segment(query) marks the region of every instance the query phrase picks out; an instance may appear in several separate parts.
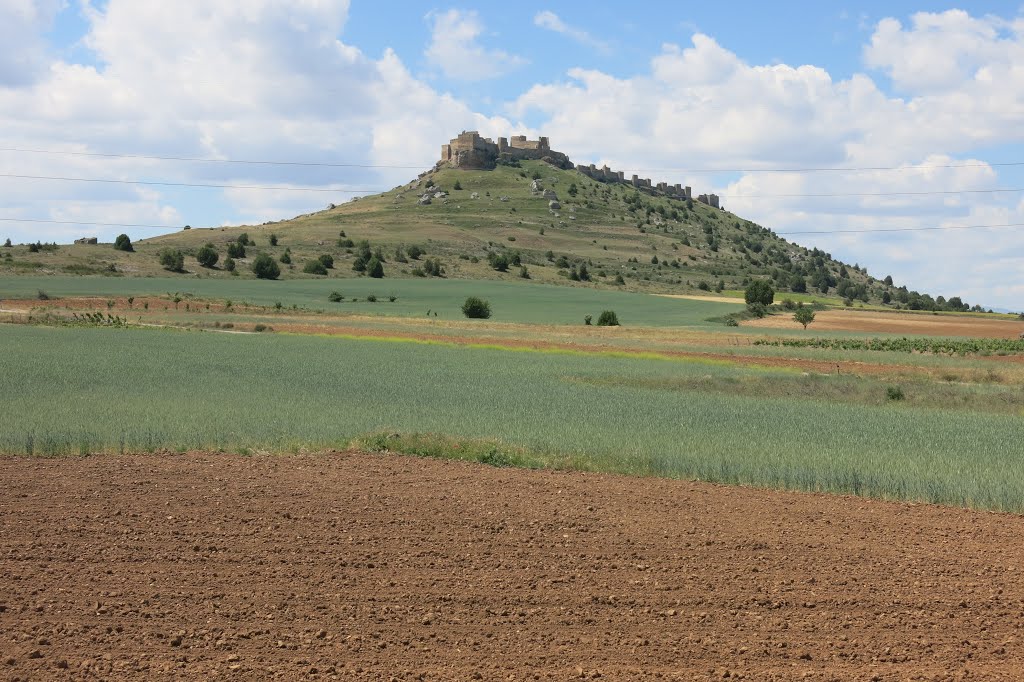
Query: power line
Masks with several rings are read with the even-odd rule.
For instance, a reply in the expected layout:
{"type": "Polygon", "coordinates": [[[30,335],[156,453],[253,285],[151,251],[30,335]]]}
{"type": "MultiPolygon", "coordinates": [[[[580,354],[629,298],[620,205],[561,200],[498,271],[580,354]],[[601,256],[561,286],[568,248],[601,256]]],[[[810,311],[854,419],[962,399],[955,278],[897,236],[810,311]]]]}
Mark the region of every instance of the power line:
{"type": "MultiPolygon", "coordinates": [[[[134,185],[255,190],[361,194],[382,193],[390,190],[384,189],[339,189],[302,187],[243,185],[208,183],[197,183],[85,178],[58,176],[43,176],[12,174],[0,174],[1,178],[55,181],[60,181],[134,185]]],[[[865,197],[914,196],[941,195],[1010,193],[1024,192],[1024,188],[997,188],[993,189],[950,190],[849,193],[796,193],[745,195],[723,195],[722,198],[731,199],[806,198],[842,198],[865,197]]]]}
{"type": "Polygon", "coordinates": [[[151,186],[187,187],[196,188],[213,188],[280,191],[321,192],[338,193],[363,194],[388,191],[387,190],[365,189],[336,189],[301,187],[238,185],[206,183],[193,183],[154,181],[103,179],[51,176],[42,176],[11,174],[0,174],[0,177],[18,179],[58,181],[80,182],[114,184],[125,184],[151,186]]]}
{"type": "MultiPolygon", "coordinates": [[[[802,235],[825,234],[909,232],[948,230],[990,229],[995,228],[1024,227],[1024,223],[1012,223],[1008,224],[968,225],[903,228],[854,229],[821,230],[815,231],[775,231],[775,235],[802,235]]],[[[164,225],[78,221],[34,219],[13,217],[0,217],[0,221],[7,222],[39,223],[107,227],[129,227],[163,229],[178,229],[182,226],[174,225],[164,225]]]]}
{"type": "Polygon", "coordinates": [[[1,152],[11,152],[105,158],[121,158],[125,159],[217,163],[255,165],[268,165],[343,168],[417,169],[421,169],[430,165],[423,166],[340,163],[293,161],[256,160],[244,159],[217,159],[194,157],[162,156],[89,152],[82,152],[59,150],[48,150],[17,148],[0,148],[1,152]]]}
{"type": "MultiPolygon", "coordinates": [[[[368,164],[333,162],[321,162],[282,160],[228,159],[89,152],[2,147],[0,151],[9,152],[107,158],[213,163],[343,168],[416,169],[429,168],[434,164],[410,165],[368,164]]],[[[905,172],[930,169],[1005,167],[1024,166],[1024,161],[1014,162],[998,162],[931,164],[911,166],[813,167],[779,168],[643,168],[623,169],[623,172],[638,173],[670,172],[691,173],[789,173],[894,171],[905,172]]]]}
{"type": "Polygon", "coordinates": [[[1024,226],[1024,223],[1013,223],[1009,224],[969,225],[905,228],[852,229],[810,231],[779,231],[774,233],[778,235],[802,235],[825,234],[864,233],[879,233],[932,231],[941,230],[958,230],[981,229],[1016,227],[1024,226]]]}

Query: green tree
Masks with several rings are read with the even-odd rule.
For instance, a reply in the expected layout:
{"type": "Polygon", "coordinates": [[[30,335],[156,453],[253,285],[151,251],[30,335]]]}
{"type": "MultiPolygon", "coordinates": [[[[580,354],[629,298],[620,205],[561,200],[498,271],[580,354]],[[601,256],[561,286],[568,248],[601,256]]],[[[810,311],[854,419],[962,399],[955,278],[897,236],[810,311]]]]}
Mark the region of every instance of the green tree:
{"type": "Polygon", "coordinates": [[[599,316],[597,322],[597,326],[619,326],[620,324],[615,312],[610,310],[604,310],[599,316]]]}
{"type": "Polygon", "coordinates": [[[323,264],[324,268],[329,269],[334,269],[334,257],[330,254],[321,254],[319,257],[319,261],[323,264]]]}
{"type": "Polygon", "coordinates": [[[196,256],[197,260],[202,267],[213,268],[219,259],[219,256],[212,244],[206,244],[198,250],[196,256]]]}
{"type": "Polygon", "coordinates": [[[246,254],[245,245],[240,241],[228,243],[227,250],[227,255],[232,258],[245,258],[246,254]]]}
{"type": "Polygon", "coordinates": [[[815,311],[809,306],[799,306],[794,314],[794,320],[802,325],[805,330],[809,324],[813,322],[815,318],[815,311]]]}
{"type": "Polygon", "coordinates": [[[367,263],[366,270],[366,274],[373,278],[384,278],[384,269],[380,260],[375,256],[367,263]]]}
{"type": "Polygon", "coordinates": [[[115,239],[114,246],[115,249],[127,252],[133,252],[134,250],[133,246],[127,234],[121,234],[115,239]]]}
{"type": "Polygon", "coordinates": [[[745,293],[745,300],[747,304],[759,303],[765,306],[771,305],[774,301],[775,292],[770,283],[766,280],[755,280],[747,286],[745,293]]]}
{"type": "Polygon", "coordinates": [[[271,246],[277,246],[278,244],[278,239],[277,235],[272,233],[269,238],[270,247],[271,246]]]}
{"type": "Polygon", "coordinates": [[[477,319],[486,319],[491,317],[491,309],[488,301],[472,296],[466,299],[462,307],[462,311],[465,317],[477,319]]]}
{"type": "Polygon", "coordinates": [[[163,268],[172,272],[184,272],[184,255],[180,250],[176,249],[165,248],[159,252],[159,261],[163,268]]]}
{"type": "Polygon", "coordinates": [[[257,278],[262,279],[276,280],[280,274],[280,269],[278,264],[269,254],[259,254],[254,260],[251,267],[253,272],[257,278]]]}

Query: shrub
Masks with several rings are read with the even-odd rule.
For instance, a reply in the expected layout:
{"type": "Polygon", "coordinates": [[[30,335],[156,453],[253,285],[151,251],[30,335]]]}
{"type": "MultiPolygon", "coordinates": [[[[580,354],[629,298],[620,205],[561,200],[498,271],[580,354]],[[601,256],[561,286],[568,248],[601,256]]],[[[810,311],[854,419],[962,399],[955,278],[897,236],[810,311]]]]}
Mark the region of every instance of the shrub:
{"type": "Polygon", "coordinates": [[[302,271],[307,274],[320,275],[327,275],[328,273],[326,268],[322,262],[318,259],[306,261],[302,271]]]}
{"type": "Polygon", "coordinates": [[[445,271],[439,260],[427,258],[424,262],[422,269],[422,271],[425,275],[441,277],[445,274],[445,271]]]}
{"type": "Polygon", "coordinates": [[[621,273],[620,273],[616,275],[615,280],[615,284],[618,285],[624,285],[625,281],[621,273]]]}
{"type": "Polygon", "coordinates": [[[705,281],[700,281],[697,288],[703,291],[710,291],[710,287],[708,283],[705,281]]]}
{"type": "Polygon", "coordinates": [[[459,191],[463,189],[462,188],[461,183],[457,180],[456,180],[453,186],[453,190],[459,191]]]}
{"type": "Polygon", "coordinates": [[[604,310],[599,316],[597,322],[597,326],[619,326],[620,324],[615,312],[610,310],[604,310]]]}
{"type": "Polygon", "coordinates": [[[891,401],[902,401],[905,397],[904,393],[901,387],[897,386],[889,386],[886,390],[887,399],[891,401]]]}
{"type": "Polygon", "coordinates": [[[278,239],[277,235],[272,233],[269,238],[270,247],[271,246],[277,246],[278,244],[278,239]]]}
{"type": "Polygon", "coordinates": [[[336,291],[332,291],[327,298],[331,302],[340,302],[344,300],[343,296],[340,292],[336,291]]]}
{"type": "Polygon", "coordinates": [[[527,279],[531,278],[528,270],[525,265],[521,266],[519,274],[520,278],[527,279]]]}
{"type": "Polygon", "coordinates": [[[589,327],[592,323],[592,315],[586,315],[584,319],[584,324],[589,327]]]}
{"type": "Polygon", "coordinates": [[[254,244],[250,239],[247,233],[242,232],[237,239],[237,243],[243,246],[254,244]]]}
{"type": "Polygon", "coordinates": [[[744,297],[747,304],[759,303],[765,306],[771,305],[774,301],[774,296],[775,292],[770,283],[766,280],[754,280],[746,287],[744,297]]]}
{"type": "Polygon", "coordinates": [[[246,254],[245,245],[240,242],[230,242],[227,247],[227,255],[231,258],[245,258],[246,254]]]}
{"type": "Polygon", "coordinates": [[[159,261],[163,268],[172,272],[183,272],[184,268],[184,256],[181,250],[165,248],[159,252],[159,261]]]}
{"type": "Polygon", "coordinates": [[[366,264],[366,273],[373,278],[384,278],[384,270],[381,261],[375,256],[366,264]]]}
{"type": "Polygon", "coordinates": [[[367,301],[372,303],[377,302],[377,298],[376,296],[371,294],[366,297],[367,301]]]}
{"type": "Polygon", "coordinates": [[[202,267],[213,268],[219,260],[219,256],[212,244],[206,244],[198,250],[196,256],[197,260],[202,267]]]}
{"type": "Polygon", "coordinates": [[[236,266],[235,262],[231,257],[227,257],[223,263],[224,270],[231,272],[235,272],[236,266]]]}
{"type": "Polygon", "coordinates": [[[271,256],[265,254],[261,254],[257,256],[252,265],[252,270],[258,279],[263,279],[276,280],[280,274],[280,269],[278,265],[271,256]]]}
{"type": "Polygon", "coordinates": [[[290,250],[286,249],[286,250],[281,256],[279,260],[282,264],[291,265],[292,261],[290,250]]]}
{"type": "Polygon", "coordinates": [[[254,325],[253,331],[258,333],[270,330],[271,328],[263,323],[258,323],[254,325]]]}
{"type": "Polygon", "coordinates": [[[334,269],[334,257],[330,254],[321,254],[319,257],[319,261],[323,264],[324,268],[329,269],[334,269]]]}
{"type": "Polygon", "coordinates": [[[406,253],[410,259],[414,260],[418,260],[425,252],[422,248],[416,245],[412,245],[406,249],[406,253]]]}
{"type": "Polygon", "coordinates": [[[767,307],[763,303],[757,302],[748,303],[747,310],[753,317],[762,318],[767,314],[767,307]]]}
{"type": "Polygon", "coordinates": [[[491,309],[488,301],[472,296],[466,299],[462,307],[462,311],[466,318],[483,319],[491,318],[491,309]]]}
{"type": "Polygon", "coordinates": [[[797,305],[792,299],[786,298],[781,301],[782,307],[787,310],[795,310],[797,307],[797,305]]]}
{"type": "Polygon", "coordinates": [[[506,256],[492,253],[489,256],[489,263],[493,269],[499,272],[507,272],[509,266],[509,262],[506,256]]]}
{"type": "Polygon", "coordinates": [[[388,298],[389,302],[393,302],[392,303],[397,301],[397,296],[395,295],[389,295],[388,298]]]}
{"type": "MultiPolygon", "coordinates": [[[[133,252],[134,250],[133,246],[127,234],[121,234],[115,239],[114,248],[117,250],[128,252],[133,252]]],[[[8,242],[7,246],[11,245],[8,242]]]]}
{"type": "Polygon", "coordinates": [[[10,248],[12,247],[12,243],[10,238],[7,238],[5,241],[3,246],[6,248],[10,248]]]}
{"type": "Polygon", "coordinates": [[[346,238],[339,238],[336,243],[338,247],[343,248],[351,248],[355,246],[353,240],[346,238]]]}
{"type": "Polygon", "coordinates": [[[28,246],[28,251],[32,253],[37,253],[41,250],[41,246],[38,242],[36,243],[30,243],[28,246]]]}

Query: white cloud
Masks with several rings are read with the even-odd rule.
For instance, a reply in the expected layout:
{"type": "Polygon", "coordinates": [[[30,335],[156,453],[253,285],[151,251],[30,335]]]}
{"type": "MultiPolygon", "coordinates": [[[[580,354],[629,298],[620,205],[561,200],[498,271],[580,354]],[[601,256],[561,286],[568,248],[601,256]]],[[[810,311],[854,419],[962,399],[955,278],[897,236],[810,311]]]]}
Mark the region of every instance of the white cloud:
{"type": "Polygon", "coordinates": [[[475,11],[464,12],[452,8],[445,12],[432,12],[427,17],[432,23],[432,38],[424,54],[430,62],[441,69],[447,77],[459,80],[476,81],[499,77],[525,64],[527,60],[499,49],[488,49],[479,44],[478,39],[484,31],[484,25],[475,11]]]}
{"type": "Polygon", "coordinates": [[[54,18],[63,5],[63,0],[0,0],[0,54],[0,86],[22,86],[33,82],[46,70],[46,44],[42,34],[52,23],[54,18]]]}
{"type": "Polygon", "coordinates": [[[610,52],[610,46],[605,42],[597,39],[584,30],[567,24],[556,14],[548,9],[535,14],[534,25],[566,36],[579,43],[595,49],[603,53],[610,52]]]}
{"type": "MultiPolygon", "coordinates": [[[[836,167],[906,166],[901,172],[789,174],[744,174],[730,183],[712,175],[681,172],[638,171],[641,177],[693,185],[695,192],[715,191],[721,195],[838,194],[995,188],[1003,184],[991,166],[942,170],[931,166],[970,163],[971,151],[987,144],[1009,144],[1024,141],[1024,66],[1024,58],[1015,57],[1021,40],[1001,29],[989,34],[986,48],[972,52],[973,66],[960,74],[960,89],[944,84],[931,75],[912,70],[901,82],[916,88],[908,99],[886,95],[867,74],[835,82],[827,71],[816,66],[750,65],[708,36],[697,34],[688,48],[665,44],[647,72],[623,78],[593,70],[572,69],[566,81],[534,86],[509,106],[513,116],[542,116],[538,128],[576,161],[606,163],[616,169],[836,167]]],[[[990,305],[1018,306],[990,288],[996,281],[1011,281],[1024,267],[1019,231],[985,231],[984,248],[976,230],[865,235],[793,236],[791,240],[820,246],[845,260],[856,261],[922,289],[949,295],[959,293],[990,305]],[[911,261],[896,258],[902,252],[916,255],[911,261]]],[[[1011,194],[866,197],[725,199],[726,207],[778,231],[910,227],[1020,221],[994,220],[982,211],[1013,214],[1011,194]]],[[[872,42],[893,45],[890,62],[901,63],[900,49],[915,52],[920,36],[893,44],[890,23],[882,21],[872,42]]],[[[919,17],[915,25],[964,32],[964,25],[941,15],[929,22],[919,17]]],[[[986,18],[993,25],[1010,25],[986,18]]]]}
{"type": "MultiPolygon", "coordinates": [[[[111,0],[100,8],[86,6],[89,30],[82,43],[96,54],[98,67],[54,61],[41,79],[25,88],[0,88],[0,147],[35,148],[209,158],[298,160],[377,165],[430,166],[437,158],[440,143],[462,128],[477,128],[492,135],[509,128],[507,120],[477,115],[462,102],[438,93],[412,77],[393,51],[373,60],[338,38],[347,20],[348,0],[256,0],[244,3],[209,3],[204,0],[184,0],[171,4],[111,0]]],[[[64,219],[162,224],[167,217],[197,225],[233,216],[259,222],[317,209],[350,195],[295,193],[258,200],[248,191],[151,189],[144,193],[135,186],[0,180],[5,216],[64,219]],[[103,205],[108,201],[112,214],[130,219],[104,220],[103,205]]],[[[164,162],[129,159],[18,154],[0,152],[0,173],[223,184],[296,185],[347,188],[387,189],[407,180],[416,171],[405,169],[329,168],[164,162]]],[[[4,235],[58,234],[56,227],[24,226],[17,232],[7,223],[0,225],[4,235]]],[[[109,238],[118,228],[83,228],[109,238]]]]}

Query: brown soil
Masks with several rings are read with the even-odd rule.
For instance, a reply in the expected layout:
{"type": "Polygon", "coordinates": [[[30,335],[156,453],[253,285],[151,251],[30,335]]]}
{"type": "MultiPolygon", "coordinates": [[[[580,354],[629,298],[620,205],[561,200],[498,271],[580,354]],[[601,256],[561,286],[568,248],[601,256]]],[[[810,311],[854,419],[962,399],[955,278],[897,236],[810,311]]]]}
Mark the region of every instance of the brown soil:
{"type": "MultiPolygon", "coordinates": [[[[1024,323],[1014,319],[971,316],[937,315],[914,313],[886,312],[863,310],[826,310],[817,312],[814,322],[808,327],[812,331],[841,331],[919,335],[946,337],[1002,338],[1015,339],[1024,331],[1024,323]]],[[[794,321],[792,314],[780,314],[741,323],[746,326],[780,329],[802,329],[802,325],[794,321]]]]}
{"type": "Polygon", "coordinates": [[[500,680],[598,678],[611,680],[734,679],[898,680],[1021,679],[1024,674],[1023,518],[961,510],[604,475],[524,471],[414,458],[346,453],[312,456],[255,456],[194,453],[74,459],[0,458],[0,679],[186,679],[500,680]]]}

